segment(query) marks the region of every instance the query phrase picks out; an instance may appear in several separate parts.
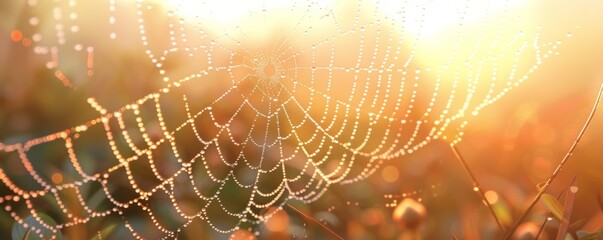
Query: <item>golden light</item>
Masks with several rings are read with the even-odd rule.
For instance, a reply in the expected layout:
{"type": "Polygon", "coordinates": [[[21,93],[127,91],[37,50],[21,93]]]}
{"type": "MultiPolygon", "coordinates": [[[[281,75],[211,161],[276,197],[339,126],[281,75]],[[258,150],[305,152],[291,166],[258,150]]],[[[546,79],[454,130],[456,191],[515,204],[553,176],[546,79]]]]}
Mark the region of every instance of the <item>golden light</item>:
{"type": "MultiPolygon", "coordinates": [[[[428,37],[460,24],[476,23],[491,15],[510,10],[522,5],[526,0],[492,1],[468,0],[469,1],[439,0],[427,1],[415,0],[402,1],[396,0],[375,0],[375,4],[384,15],[400,24],[405,31],[424,37],[428,37]]],[[[207,1],[185,0],[163,1],[163,3],[185,18],[198,20],[214,24],[230,26],[242,23],[250,12],[256,12],[299,8],[302,1],[294,0],[269,0],[257,1],[235,0],[207,1]]],[[[320,0],[314,2],[313,8],[322,9],[338,2],[334,0],[320,0]]]]}
{"type": "Polygon", "coordinates": [[[177,0],[175,1],[166,1],[164,2],[177,11],[182,16],[188,18],[198,18],[201,20],[207,20],[221,24],[232,24],[241,20],[247,12],[254,11],[263,10],[263,8],[278,8],[289,5],[292,1],[288,0],[279,1],[277,0],[259,2],[261,1],[222,0],[220,1],[207,1],[185,0],[177,0]]]}
{"type": "MultiPolygon", "coordinates": [[[[529,0],[489,1],[471,0],[464,1],[456,0],[435,0],[431,1],[411,0],[406,1],[388,0],[376,0],[376,7],[389,19],[394,22],[406,39],[406,45],[412,45],[415,50],[416,61],[427,67],[447,66],[451,69],[463,68],[466,60],[482,59],[505,53],[495,49],[487,49],[479,43],[485,41],[491,41],[503,45],[512,43],[518,36],[519,31],[525,26],[531,26],[534,21],[533,14],[526,17],[520,13],[533,10],[529,0]]],[[[507,68],[514,63],[511,59],[498,59],[501,69],[507,68]]],[[[441,74],[447,79],[452,78],[455,73],[448,71],[441,74]]],[[[469,74],[464,71],[460,74],[469,74]]]]}
{"type": "MultiPolygon", "coordinates": [[[[239,37],[247,43],[254,42],[261,42],[272,35],[276,29],[291,23],[291,21],[295,21],[294,15],[304,15],[306,10],[315,11],[320,11],[329,7],[336,0],[319,0],[314,2],[309,6],[304,2],[296,0],[267,0],[259,1],[237,0],[204,1],[190,0],[177,0],[171,1],[163,0],[159,2],[165,6],[176,14],[194,25],[198,23],[202,23],[204,29],[217,35],[223,35],[227,34],[231,37],[239,37]]],[[[304,21],[309,21],[314,19],[307,19],[304,21]]]]}
{"type": "Polygon", "coordinates": [[[416,36],[429,37],[442,32],[452,27],[462,24],[479,22],[490,15],[509,10],[518,6],[525,1],[523,0],[498,1],[468,0],[469,1],[439,0],[428,1],[414,0],[405,1],[393,0],[377,0],[377,5],[383,12],[402,26],[404,30],[416,36]]]}
{"type": "MultiPolygon", "coordinates": [[[[484,23],[500,17],[506,18],[508,13],[518,12],[522,11],[522,6],[527,5],[525,0],[491,1],[470,0],[466,1],[456,0],[435,0],[431,1],[409,0],[405,1],[393,0],[373,0],[366,3],[377,7],[378,15],[389,21],[393,21],[402,33],[410,36],[404,37],[406,45],[412,45],[414,41],[419,41],[416,54],[425,65],[440,65],[444,59],[448,59],[452,47],[456,45],[454,39],[460,28],[469,39],[462,39],[462,41],[477,39],[481,37],[496,34],[501,42],[507,41],[515,36],[516,32],[510,32],[505,29],[478,29],[484,23]]],[[[338,12],[344,9],[345,1],[329,0],[318,0],[309,5],[306,1],[294,0],[269,0],[257,1],[235,0],[207,1],[185,0],[177,0],[171,1],[161,0],[160,3],[194,25],[201,23],[204,29],[217,35],[228,35],[246,43],[263,43],[268,38],[274,37],[279,28],[294,28],[299,22],[301,16],[314,16],[309,18],[303,18],[304,24],[315,21],[313,32],[326,25],[319,22],[319,18],[332,12],[338,12]]],[[[476,50],[469,44],[469,49],[456,49],[458,59],[476,50]]],[[[522,18],[522,22],[513,21],[508,25],[525,24],[532,20],[522,18]]],[[[334,29],[323,29],[324,33],[334,29]]],[[[350,5],[354,5],[353,0],[350,5]]]]}

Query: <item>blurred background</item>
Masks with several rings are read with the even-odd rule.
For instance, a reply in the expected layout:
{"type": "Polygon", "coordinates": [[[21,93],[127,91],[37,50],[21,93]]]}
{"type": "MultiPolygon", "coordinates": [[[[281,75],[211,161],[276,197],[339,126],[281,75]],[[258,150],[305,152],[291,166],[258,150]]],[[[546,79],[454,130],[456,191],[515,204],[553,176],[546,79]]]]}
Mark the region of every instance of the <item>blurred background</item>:
{"type": "MultiPolygon", "coordinates": [[[[99,116],[86,100],[92,96],[107,109],[115,109],[156,91],[164,85],[162,68],[177,77],[184,61],[176,61],[173,66],[157,67],[145,51],[156,46],[146,47],[141,42],[134,3],[110,0],[101,4],[80,2],[74,16],[67,10],[72,1],[67,1],[58,7],[43,1],[31,8],[33,1],[0,1],[0,143],[7,144],[22,142],[76,126],[99,116]],[[76,30],[68,24],[57,27],[54,22],[78,22],[76,30]],[[66,37],[67,44],[61,44],[61,36],[66,37]]],[[[524,82],[475,116],[467,116],[468,123],[461,141],[456,145],[474,173],[503,226],[508,229],[527,207],[538,190],[537,185],[547,180],[578,134],[590,111],[603,78],[603,2],[597,1],[509,1],[502,11],[521,12],[521,21],[512,18],[509,23],[521,22],[529,34],[540,28],[542,41],[564,41],[557,50],[560,54],[549,59],[524,82]]],[[[366,180],[346,185],[335,184],[319,199],[311,203],[291,201],[264,223],[231,233],[217,233],[203,223],[188,228],[179,238],[291,239],[336,239],[325,227],[346,239],[451,239],[491,239],[503,236],[470,179],[445,140],[435,140],[417,151],[397,159],[387,161],[366,180]],[[394,216],[394,210],[400,206],[412,208],[418,215],[394,216]]],[[[567,165],[547,192],[563,200],[573,178],[577,177],[578,189],[572,211],[570,232],[597,232],[603,225],[603,126],[603,110],[599,111],[567,165]]],[[[425,15],[417,15],[412,12],[393,14],[424,19],[422,28],[402,24],[403,30],[417,37],[407,43],[402,49],[416,49],[416,66],[423,67],[438,65],[449,56],[451,50],[468,51],[473,46],[456,45],[450,40],[457,34],[455,16],[447,18],[445,7],[435,7],[425,15]]],[[[182,18],[202,16],[205,27],[211,35],[230,31],[236,39],[237,13],[256,6],[225,2],[226,7],[218,4],[214,8],[230,13],[219,16],[191,11],[195,6],[179,0],[177,4],[150,1],[164,9],[176,8],[182,18]]],[[[124,218],[115,216],[89,223],[84,227],[65,230],[62,235],[67,239],[87,238],[101,230],[110,239],[131,238],[131,234],[119,224],[124,218]]],[[[30,158],[47,159],[44,163],[55,184],[68,180],[70,170],[65,162],[59,150],[50,146],[34,150],[30,158]]],[[[516,238],[533,239],[549,215],[547,206],[539,203],[517,231],[516,238]]],[[[467,34],[471,39],[473,24],[483,23],[480,6],[476,1],[466,1],[469,23],[467,34]]],[[[2,155],[1,169],[16,176],[28,174],[24,169],[13,164],[18,158],[2,155]]],[[[0,214],[0,234],[6,237],[13,231],[14,219],[3,210],[0,214]]],[[[553,218],[547,221],[539,240],[556,237],[559,220],[553,218]]],[[[136,211],[126,214],[126,219],[143,229],[148,224],[136,211]]],[[[81,141],[91,156],[99,154],[93,138],[81,141]]],[[[260,32],[247,38],[251,43],[264,41],[265,33],[252,27],[248,32],[260,32]]],[[[444,2],[433,1],[429,6],[446,6],[444,2]]],[[[10,194],[10,190],[3,185],[0,195],[10,194]]],[[[163,41],[160,36],[149,35],[152,40],[163,41]]],[[[496,12],[486,12],[486,16],[496,18],[496,12]]],[[[160,22],[163,15],[151,16],[160,22]]],[[[97,189],[90,187],[90,196],[97,189]]],[[[238,198],[234,191],[230,197],[238,198]]]]}

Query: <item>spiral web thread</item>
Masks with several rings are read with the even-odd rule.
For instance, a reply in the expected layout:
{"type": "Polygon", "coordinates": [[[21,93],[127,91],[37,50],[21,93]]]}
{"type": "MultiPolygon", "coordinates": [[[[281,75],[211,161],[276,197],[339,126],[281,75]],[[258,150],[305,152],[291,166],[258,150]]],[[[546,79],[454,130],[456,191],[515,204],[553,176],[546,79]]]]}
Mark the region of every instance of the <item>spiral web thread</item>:
{"type": "MultiPolygon", "coordinates": [[[[164,10],[155,3],[139,0],[136,4],[136,22],[145,52],[163,78],[163,88],[117,110],[107,110],[93,98],[87,100],[99,113],[99,117],[72,128],[20,143],[0,145],[2,166],[17,165],[27,170],[27,176],[12,176],[6,167],[0,168],[1,191],[0,204],[15,220],[42,237],[51,239],[65,228],[90,224],[96,219],[118,216],[135,239],[156,236],[173,238],[194,221],[207,222],[216,232],[229,233],[247,224],[256,224],[272,216],[266,209],[275,206],[279,209],[289,198],[311,203],[319,198],[331,184],[356,182],[370,176],[385,161],[399,158],[418,149],[436,139],[445,139],[454,144],[461,140],[468,115],[477,115],[482,108],[498,100],[510,90],[523,82],[548,58],[556,54],[561,41],[542,42],[538,28],[531,34],[511,27],[501,16],[494,16],[479,29],[499,28],[499,31],[483,31],[473,38],[472,50],[462,54],[466,27],[462,22],[453,27],[457,32],[449,54],[443,64],[432,67],[418,67],[416,56],[422,36],[404,31],[399,21],[411,21],[420,28],[429,14],[429,7],[438,1],[421,3],[405,2],[395,11],[398,18],[387,15],[380,4],[366,1],[326,4],[311,1],[294,3],[278,10],[257,9],[246,14],[255,21],[265,21],[272,14],[285,14],[295,19],[286,30],[273,32],[269,40],[247,43],[248,34],[236,35],[222,28],[212,33],[206,23],[198,18],[184,19],[177,10],[164,10]],[[32,159],[32,150],[43,146],[63,149],[63,155],[72,169],[71,177],[60,183],[53,183],[49,172],[38,165],[45,159],[32,159]],[[80,139],[95,135],[90,132],[102,133],[93,142],[106,147],[105,155],[86,156],[87,147],[80,147],[80,139]],[[143,212],[155,229],[144,229],[129,221],[127,212],[132,209],[143,212]],[[37,204],[43,199],[54,203],[58,217],[56,225],[45,222],[38,214],[53,211],[48,204],[37,204]],[[96,185],[106,203],[91,207],[90,185],[96,185]],[[160,13],[164,14],[166,25],[155,33],[150,23],[160,13]],[[247,196],[243,202],[233,203],[226,191],[234,189],[247,196]],[[173,219],[167,224],[158,206],[169,206],[173,219]],[[177,72],[168,66],[173,58],[185,59],[177,72]],[[421,19],[404,20],[405,13],[420,12],[421,19]],[[41,226],[29,226],[23,219],[32,215],[41,226]],[[504,35],[504,31],[512,31],[511,37],[504,35]],[[167,44],[153,41],[168,39],[167,44]],[[465,57],[460,64],[456,59],[465,57]]],[[[63,51],[85,51],[89,76],[93,75],[94,60],[98,47],[71,40],[90,29],[78,28],[78,7],[86,2],[54,1],[53,17],[45,20],[33,15],[28,21],[32,26],[44,21],[55,24],[55,35],[31,31],[34,53],[51,58],[46,67],[57,70],[57,78],[65,78],[57,56],[63,51]]],[[[116,24],[118,1],[108,0],[109,31],[100,37],[119,42],[116,24]]],[[[458,18],[469,15],[468,3],[453,6],[458,18]]],[[[27,8],[40,12],[40,2],[29,0],[27,8]]],[[[483,11],[490,11],[497,4],[489,3],[483,11]]],[[[238,30],[246,32],[245,25],[240,25],[238,30]]]]}

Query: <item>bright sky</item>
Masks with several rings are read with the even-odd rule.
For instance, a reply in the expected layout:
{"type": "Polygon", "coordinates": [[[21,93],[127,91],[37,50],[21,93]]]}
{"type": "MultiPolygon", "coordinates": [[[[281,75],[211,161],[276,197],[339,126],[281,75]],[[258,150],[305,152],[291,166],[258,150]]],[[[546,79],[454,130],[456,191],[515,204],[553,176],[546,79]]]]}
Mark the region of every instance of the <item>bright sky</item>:
{"type": "MultiPolygon", "coordinates": [[[[434,0],[430,1],[418,0],[376,0],[375,5],[387,16],[400,24],[402,28],[413,34],[425,37],[432,36],[458,24],[477,22],[488,16],[520,6],[525,0],[492,1],[474,0],[434,0]],[[458,11],[458,5],[467,6],[464,10],[458,11]],[[407,9],[403,14],[402,9],[407,9]]],[[[266,11],[290,8],[302,4],[306,1],[286,0],[269,0],[259,1],[237,0],[201,1],[195,0],[171,0],[164,3],[174,9],[186,18],[197,18],[224,26],[236,25],[241,24],[248,12],[266,11]]],[[[318,0],[312,4],[318,9],[337,4],[337,0],[318,0]]]]}

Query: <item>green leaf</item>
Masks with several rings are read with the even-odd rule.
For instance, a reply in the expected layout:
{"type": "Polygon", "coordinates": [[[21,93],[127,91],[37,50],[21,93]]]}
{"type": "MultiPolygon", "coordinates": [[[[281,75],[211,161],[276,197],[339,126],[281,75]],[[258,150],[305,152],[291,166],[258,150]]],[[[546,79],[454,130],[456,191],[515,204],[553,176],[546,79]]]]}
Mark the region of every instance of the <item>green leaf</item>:
{"type": "MultiPolygon", "coordinates": [[[[24,219],[23,224],[19,224],[18,222],[13,223],[11,234],[12,240],[36,240],[40,239],[40,235],[47,239],[54,235],[56,235],[55,239],[59,240],[63,239],[62,235],[59,231],[55,234],[50,230],[46,228],[33,216],[30,216],[24,219]],[[41,229],[38,234],[37,229],[41,229]],[[27,227],[23,226],[27,223],[27,227]]],[[[44,214],[38,213],[38,218],[46,224],[52,226],[56,226],[57,224],[52,218],[44,214]]]]}
{"type": "Polygon", "coordinates": [[[552,214],[560,220],[564,218],[563,217],[564,207],[563,206],[556,198],[549,194],[543,194],[540,200],[541,200],[546,207],[550,210],[552,214]]]}

